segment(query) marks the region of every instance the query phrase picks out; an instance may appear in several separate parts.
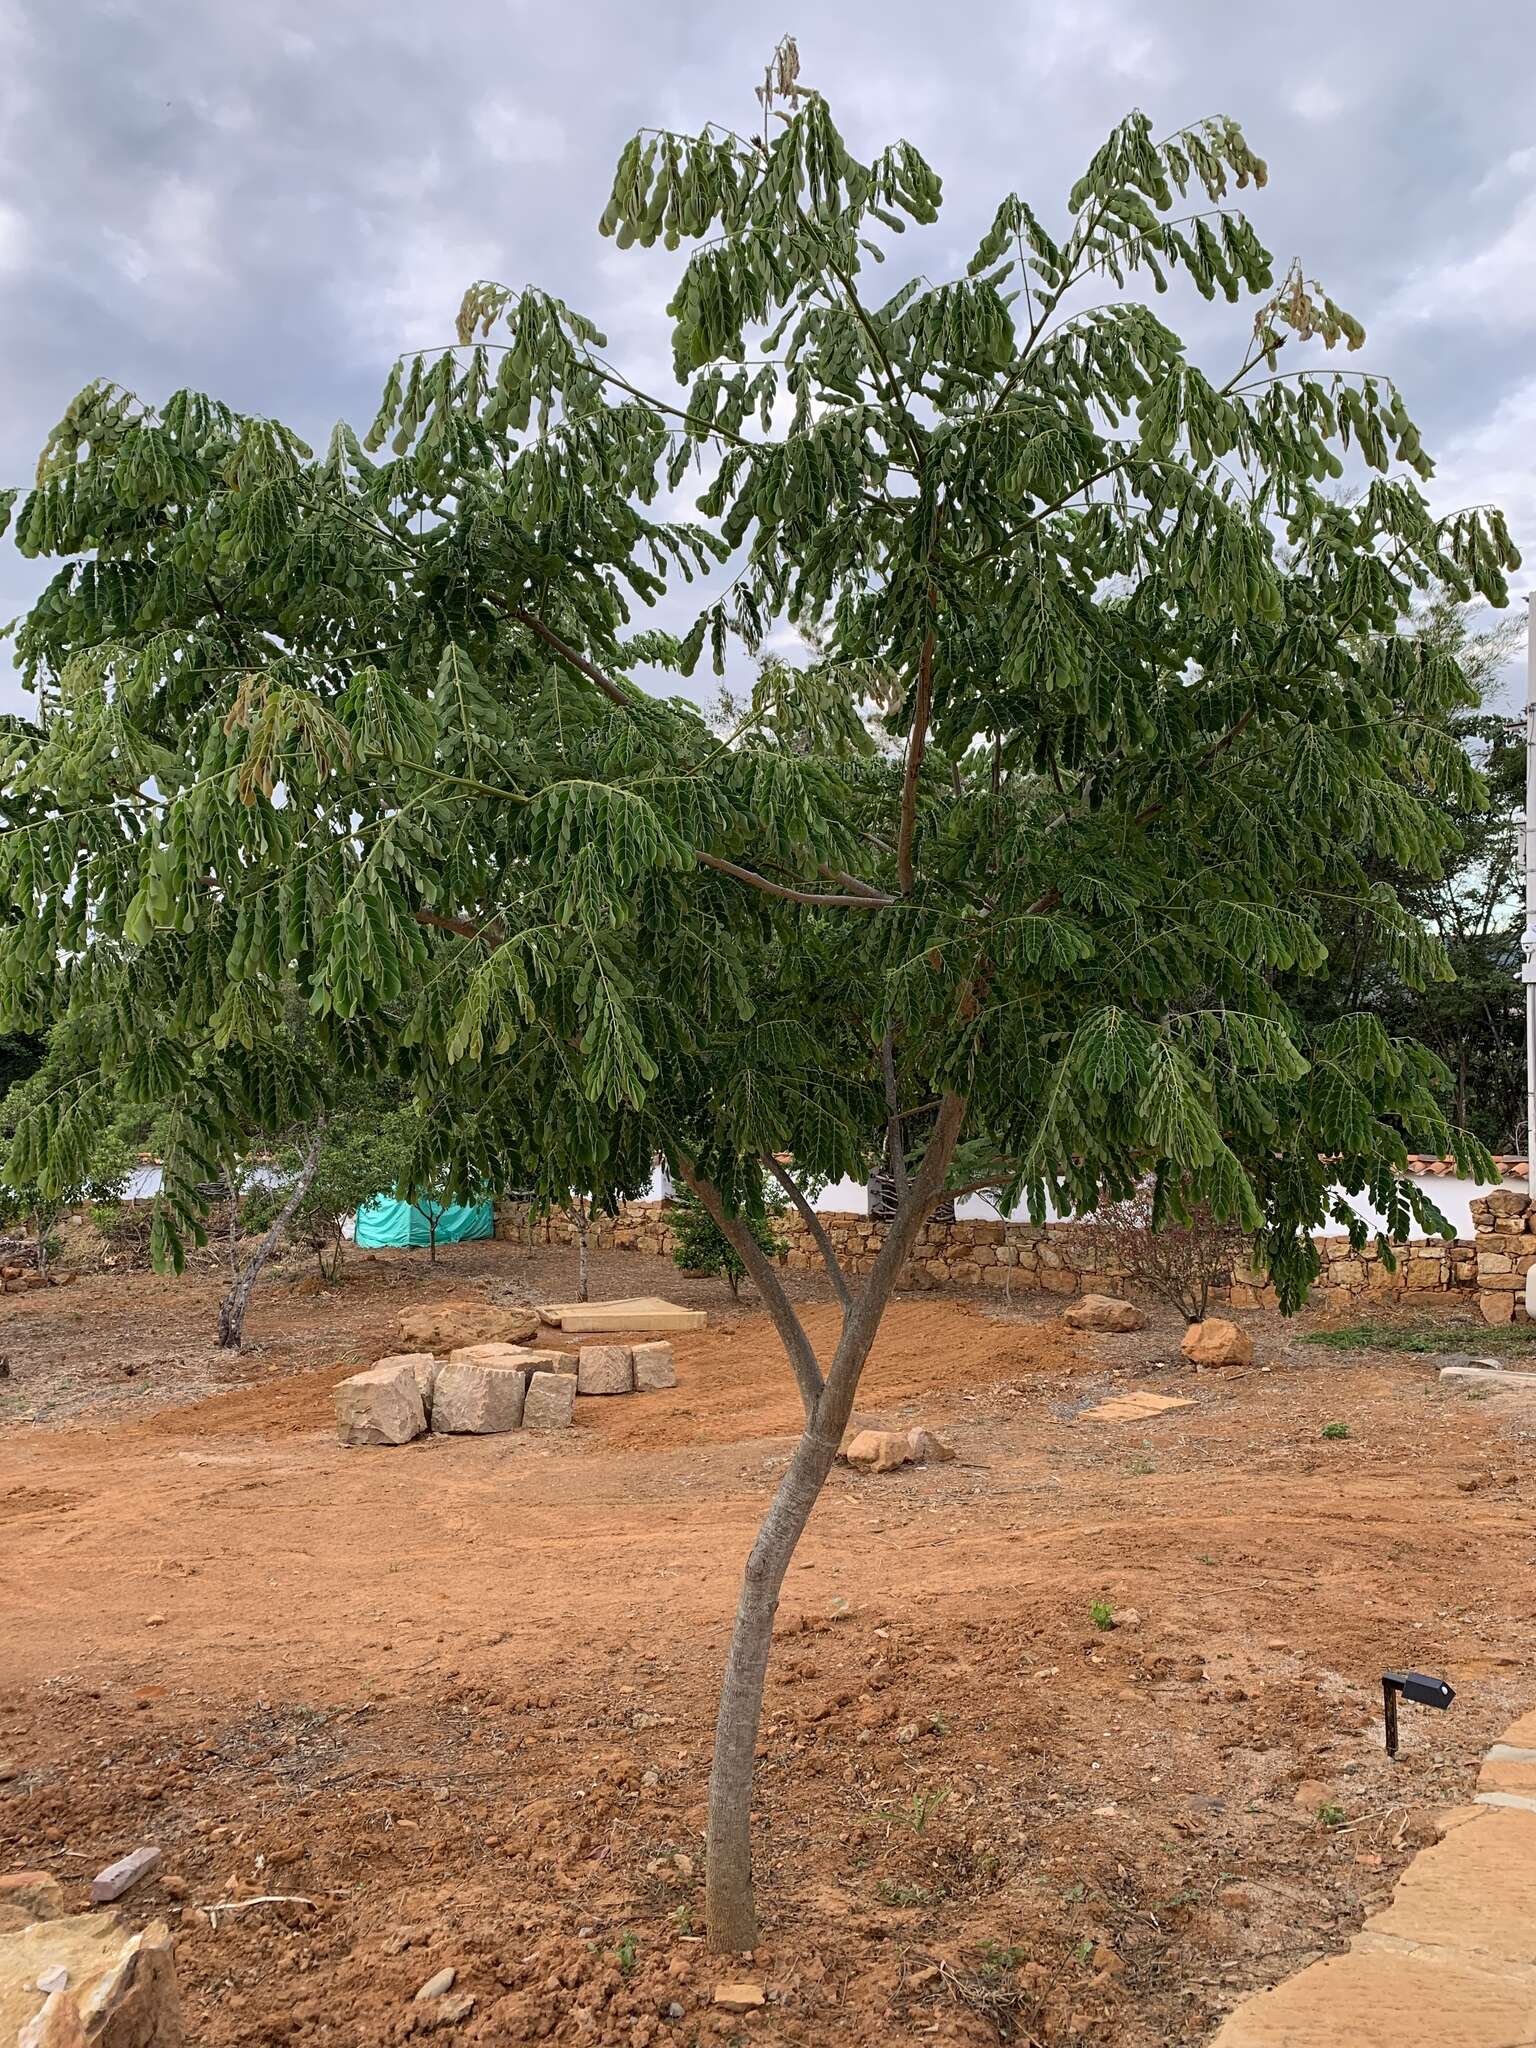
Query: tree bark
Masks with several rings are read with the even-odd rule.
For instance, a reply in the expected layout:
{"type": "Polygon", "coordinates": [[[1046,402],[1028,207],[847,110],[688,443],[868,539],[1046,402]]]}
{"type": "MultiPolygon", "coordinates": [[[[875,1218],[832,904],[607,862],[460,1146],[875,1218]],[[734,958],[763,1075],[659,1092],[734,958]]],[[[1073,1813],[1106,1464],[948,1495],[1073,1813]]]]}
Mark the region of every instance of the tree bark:
{"type": "MultiPolygon", "coordinates": [[[[964,1100],[945,1096],[926,1153],[893,1220],[869,1278],[847,1310],[833,1360],[782,1481],[749,1554],[722,1685],[709,1796],[706,1878],[707,1936],[712,1949],[738,1952],[756,1945],[757,1919],[752,1875],[750,1830],[753,1769],[774,1618],[786,1571],[838,1451],[865,1364],[898,1275],[919,1230],[940,1195],[964,1118],[964,1100]]],[[[781,1337],[800,1378],[792,1344],[781,1328],[781,1337]]]]}
{"type": "Polygon", "coordinates": [[[589,1301],[589,1217],[586,1198],[578,1195],[574,1208],[570,1212],[575,1223],[578,1241],[578,1300],[583,1303],[589,1301]]]}
{"type": "Polygon", "coordinates": [[[220,1306],[218,1316],[218,1342],[220,1347],[239,1351],[242,1347],[244,1322],[250,1297],[260,1273],[307,1191],[316,1171],[324,1142],[324,1126],[316,1134],[293,1188],[252,1257],[241,1271],[220,1306]]]}

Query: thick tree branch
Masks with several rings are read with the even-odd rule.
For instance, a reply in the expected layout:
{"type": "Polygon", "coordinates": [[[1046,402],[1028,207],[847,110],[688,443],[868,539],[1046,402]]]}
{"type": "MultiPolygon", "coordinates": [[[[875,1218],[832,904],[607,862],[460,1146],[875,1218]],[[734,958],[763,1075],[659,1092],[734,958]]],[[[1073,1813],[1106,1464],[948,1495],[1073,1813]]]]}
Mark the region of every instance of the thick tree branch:
{"type": "Polygon", "coordinates": [[[881,893],[863,884],[857,885],[859,894],[832,894],[801,890],[779,884],[725,859],[696,850],[695,857],[700,864],[727,875],[776,898],[819,908],[849,908],[869,911],[894,907],[898,899],[881,893]]]}
{"type": "Polygon", "coordinates": [[[908,1187],[902,1119],[895,1068],[893,1031],[888,1027],[882,1036],[881,1047],[882,1074],[887,1112],[887,1164],[898,1206],[907,1193],[908,1187]]]}
{"type": "Polygon", "coordinates": [[[679,1154],[679,1165],[686,1182],[738,1255],[763,1298],[789,1356],[808,1421],[814,1414],[825,1385],[815,1351],[771,1261],[742,1220],[728,1215],[718,1188],[702,1176],[690,1160],[679,1154]]]}
{"type": "Polygon", "coordinates": [[[852,1305],[852,1294],[828,1232],[816,1211],[793,1177],[775,1156],[764,1153],[761,1161],[789,1196],[817,1245],[833,1288],[841,1305],[846,1310],[852,1305]]]}
{"type": "Polygon", "coordinates": [[[631,700],[623,688],[588,659],[573,648],[539,618],[520,605],[505,605],[508,615],[524,625],[551,648],[565,663],[589,679],[613,702],[621,708],[630,708],[631,700]]]}
{"type": "Polygon", "coordinates": [[[935,640],[935,630],[930,626],[922,645],[903,783],[897,852],[898,886],[903,895],[911,895],[914,885],[913,848],[919,775],[926,748],[932,700],[932,675],[935,640]]]}

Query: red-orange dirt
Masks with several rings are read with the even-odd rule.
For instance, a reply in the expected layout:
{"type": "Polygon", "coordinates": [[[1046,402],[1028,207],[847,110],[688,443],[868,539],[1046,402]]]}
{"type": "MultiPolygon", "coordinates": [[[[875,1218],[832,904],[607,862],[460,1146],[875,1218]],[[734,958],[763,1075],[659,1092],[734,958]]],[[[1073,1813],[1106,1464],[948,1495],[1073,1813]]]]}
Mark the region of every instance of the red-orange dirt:
{"type": "MultiPolygon", "coordinates": [[[[0,1555],[2,1559],[0,1865],[52,1868],[79,1904],[93,1872],[140,1842],[164,1849],[162,1869],[125,1901],[135,1923],[164,1912],[175,1927],[190,2039],[208,2048],[365,2048],[431,2031],[442,2012],[411,1994],[445,1964],[474,2009],[434,2030],[445,2043],[1088,2041],[1130,2048],[1203,2037],[1241,1993],[1338,1944],[1388,1889],[1434,1807],[1468,1794],[1482,1747],[1536,1697],[1532,1410],[1441,1389],[1431,1359],[1311,1349],[1274,1318],[1254,1315],[1255,1367],[1198,1374],[1181,1364],[1171,1317],[1134,1336],[1073,1336],[1038,1299],[1011,1308],[930,1297],[896,1303],[865,1380],[861,1417],[934,1426],[960,1451],[956,1463],[832,1481],[788,1577],[764,1722],[756,1832],[764,1937],[751,1962],[712,1959],[699,1939],[702,1809],[719,1664],[745,1551],[786,1459],[797,1400],[767,1320],[642,1258],[603,1257],[594,1292],[659,1291],[712,1308],[712,1328],[677,1341],[677,1391],[581,1406],[569,1436],[424,1439],[400,1450],[342,1451],[329,1434],[331,1382],[391,1347],[399,1307],[437,1294],[569,1288],[568,1262],[502,1245],[461,1249],[435,1273],[409,1257],[360,1264],[339,1294],[258,1294],[248,1357],[221,1361],[205,1339],[218,1279],[95,1278],[0,1307],[0,1555]],[[1379,1674],[1402,1663],[1449,1675],[1460,1696],[1446,1716],[1406,1711],[1400,1762],[1381,1754],[1379,1674]],[[1094,1423],[1082,1410],[1127,1387],[1190,1397],[1149,1421],[1094,1423]],[[769,2004],[744,2016],[711,2005],[721,1978],[762,1981],[769,2004]],[[302,1900],[209,1917],[196,1908],[271,1893],[302,1900]]],[[[812,1301],[805,1313],[824,1343],[834,1312],[812,1301]]]]}

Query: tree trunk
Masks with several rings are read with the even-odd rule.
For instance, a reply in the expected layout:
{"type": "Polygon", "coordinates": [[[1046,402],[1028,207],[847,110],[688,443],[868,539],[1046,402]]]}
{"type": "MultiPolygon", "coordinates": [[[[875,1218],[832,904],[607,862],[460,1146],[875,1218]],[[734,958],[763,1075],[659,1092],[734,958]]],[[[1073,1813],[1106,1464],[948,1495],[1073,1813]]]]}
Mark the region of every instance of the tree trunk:
{"type": "Polygon", "coordinates": [[[589,1301],[589,1215],[586,1198],[579,1195],[571,1213],[576,1228],[578,1245],[578,1300],[583,1303],[589,1301]]]}
{"type": "MultiPolygon", "coordinates": [[[[826,1378],[808,1413],[805,1427],[748,1558],[722,1685],[709,1795],[706,1877],[707,1936],[712,1949],[737,1952],[756,1946],[757,1920],[751,1865],[751,1804],[754,1761],[774,1619],[786,1571],[839,1449],[864,1366],[898,1276],[920,1228],[942,1191],[964,1116],[964,1100],[946,1095],[930,1141],[868,1278],[845,1314],[842,1331],[826,1378]]],[[[789,1337],[781,1330],[793,1366],[796,1362],[789,1337]]]]}
{"type": "Polygon", "coordinates": [[[260,1273],[307,1191],[316,1171],[324,1142],[324,1127],[316,1134],[293,1188],[252,1257],[241,1271],[220,1306],[218,1316],[218,1343],[221,1348],[241,1350],[244,1321],[250,1297],[260,1273]]]}

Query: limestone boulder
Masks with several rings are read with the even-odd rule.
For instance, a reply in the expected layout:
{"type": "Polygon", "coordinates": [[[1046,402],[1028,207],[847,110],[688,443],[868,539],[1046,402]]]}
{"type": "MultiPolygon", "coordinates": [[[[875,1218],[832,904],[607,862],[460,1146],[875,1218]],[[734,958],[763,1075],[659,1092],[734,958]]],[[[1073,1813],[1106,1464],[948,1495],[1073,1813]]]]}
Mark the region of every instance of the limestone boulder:
{"type": "Polygon", "coordinates": [[[37,1923],[16,1934],[0,1936],[0,2042],[24,2048],[150,2048],[183,2048],[184,2040],[170,1934],[162,1921],[129,1938],[115,1912],[100,1911],[37,1923]],[[68,1975],[64,1987],[45,1995],[36,1989],[40,1974],[59,1969],[68,1975]]]}
{"type": "Polygon", "coordinates": [[[1225,1318],[1212,1317],[1188,1327],[1180,1348],[1183,1356],[1193,1364],[1203,1367],[1247,1366],[1253,1363],[1254,1353],[1252,1338],[1244,1328],[1225,1318]]]}
{"type": "Polygon", "coordinates": [[[542,1373],[560,1373],[575,1377],[578,1371],[578,1354],[572,1351],[518,1347],[518,1361],[527,1374],[542,1373]]]}
{"type": "Polygon", "coordinates": [[[577,1378],[574,1373],[563,1371],[535,1371],[529,1379],[523,1414],[523,1427],[532,1430],[568,1429],[572,1424],[577,1390],[577,1378]]]}
{"type": "Polygon", "coordinates": [[[391,1362],[353,1375],[334,1388],[338,1441],[347,1446],[402,1445],[421,1435],[426,1427],[426,1411],[414,1366],[407,1362],[391,1362]]]}
{"type": "Polygon", "coordinates": [[[430,1419],[438,1362],[431,1352],[412,1352],[391,1355],[377,1361],[375,1368],[409,1365],[415,1376],[427,1419],[430,1419]]]}
{"type": "Polygon", "coordinates": [[[511,1343],[488,1342],[464,1346],[456,1346],[448,1353],[448,1362],[494,1365],[514,1365],[526,1370],[528,1353],[525,1347],[511,1343]]]}
{"type": "Polygon", "coordinates": [[[579,1355],[577,1383],[577,1392],[584,1396],[629,1394],[635,1390],[634,1362],[631,1347],[617,1344],[582,1345],[579,1355]]]}
{"type": "Polygon", "coordinates": [[[456,1348],[487,1343],[520,1344],[535,1335],[539,1327],[536,1312],[523,1306],[468,1299],[459,1299],[419,1305],[401,1312],[398,1321],[402,1344],[409,1349],[445,1354],[456,1348]]]}
{"type": "Polygon", "coordinates": [[[855,1434],[847,1443],[842,1454],[845,1462],[851,1469],[864,1473],[881,1473],[914,1462],[914,1451],[908,1435],[898,1431],[875,1429],[864,1429],[855,1434]]]}
{"type": "Polygon", "coordinates": [[[637,1391],[667,1390],[676,1387],[677,1382],[672,1345],[664,1340],[634,1345],[633,1349],[634,1383],[637,1391]]]}
{"type": "Polygon", "coordinates": [[[520,1365],[460,1359],[441,1364],[437,1370],[432,1423],[434,1433],[492,1434],[515,1430],[522,1425],[528,1376],[520,1365]]]}
{"type": "Polygon", "coordinates": [[[38,1922],[63,1917],[65,1910],[63,1887],[58,1879],[50,1873],[34,1870],[16,1870],[0,1876],[0,1933],[13,1932],[38,1922]]]}
{"type": "Polygon", "coordinates": [[[1138,1331],[1146,1327],[1147,1316],[1132,1303],[1120,1298],[1091,1292],[1070,1303],[1063,1311],[1063,1320],[1073,1329],[1086,1332],[1125,1333],[1138,1331]]]}

